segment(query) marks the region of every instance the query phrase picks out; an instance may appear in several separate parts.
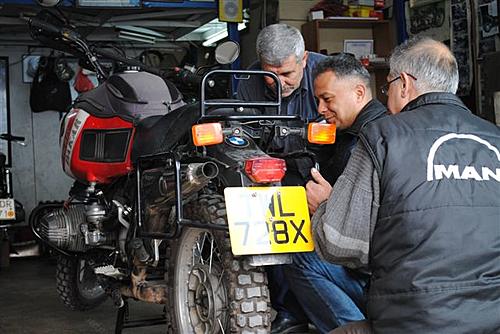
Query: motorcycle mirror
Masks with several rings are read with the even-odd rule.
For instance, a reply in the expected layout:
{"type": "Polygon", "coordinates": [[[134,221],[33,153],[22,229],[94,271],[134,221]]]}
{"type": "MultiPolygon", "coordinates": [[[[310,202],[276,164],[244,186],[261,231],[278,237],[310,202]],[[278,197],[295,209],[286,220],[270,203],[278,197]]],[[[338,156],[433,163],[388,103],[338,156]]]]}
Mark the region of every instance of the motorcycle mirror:
{"type": "Polygon", "coordinates": [[[61,1],[62,0],[37,0],[37,3],[42,6],[45,7],[54,7],[58,5],[61,1]]]}
{"type": "Polygon", "coordinates": [[[227,41],[223,43],[222,43],[216,47],[215,52],[215,57],[217,62],[222,65],[229,64],[233,63],[238,57],[240,52],[240,49],[239,44],[233,41],[227,41]]]}

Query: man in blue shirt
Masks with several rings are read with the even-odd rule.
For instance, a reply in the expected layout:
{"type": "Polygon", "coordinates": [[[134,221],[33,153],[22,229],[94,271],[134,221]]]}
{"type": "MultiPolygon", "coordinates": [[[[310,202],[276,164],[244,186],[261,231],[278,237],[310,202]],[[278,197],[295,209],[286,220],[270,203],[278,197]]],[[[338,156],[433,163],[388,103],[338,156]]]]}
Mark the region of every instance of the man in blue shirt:
{"type": "MultiPolygon", "coordinates": [[[[287,115],[299,115],[308,120],[315,119],[318,115],[313,89],[312,68],[326,56],[317,53],[305,51],[304,42],[298,29],[284,24],[276,24],[264,28],[259,35],[257,41],[257,54],[260,60],[251,65],[250,69],[264,70],[274,72],[280,80],[282,91],[281,113],[287,115]]],[[[238,89],[238,97],[243,100],[265,101],[275,99],[275,91],[274,82],[271,77],[253,76],[248,80],[241,80],[238,89]]]]}

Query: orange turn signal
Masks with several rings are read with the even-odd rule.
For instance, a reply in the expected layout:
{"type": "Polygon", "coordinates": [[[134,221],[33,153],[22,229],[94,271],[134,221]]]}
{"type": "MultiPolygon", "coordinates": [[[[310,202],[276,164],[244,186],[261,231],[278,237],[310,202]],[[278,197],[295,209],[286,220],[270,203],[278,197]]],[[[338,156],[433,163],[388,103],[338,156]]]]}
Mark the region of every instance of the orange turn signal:
{"type": "Polygon", "coordinates": [[[223,142],[223,136],[222,127],[220,123],[203,123],[205,124],[200,124],[192,126],[192,133],[193,141],[195,146],[205,146],[219,144],[223,142]]]}
{"type": "Polygon", "coordinates": [[[336,124],[320,123],[309,123],[308,128],[308,142],[316,144],[332,144],[335,142],[336,134],[336,124]]]}

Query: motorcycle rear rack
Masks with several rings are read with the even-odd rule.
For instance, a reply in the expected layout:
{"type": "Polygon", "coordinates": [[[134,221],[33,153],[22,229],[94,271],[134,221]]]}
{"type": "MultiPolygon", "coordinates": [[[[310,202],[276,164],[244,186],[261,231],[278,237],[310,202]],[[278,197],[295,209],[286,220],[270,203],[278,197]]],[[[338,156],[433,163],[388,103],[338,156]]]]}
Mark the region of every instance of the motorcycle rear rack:
{"type": "Polygon", "coordinates": [[[264,120],[299,120],[301,116],[295,115],[281,115],[281,86],[279,78],[275,73],[261,70],[212,70],[203,77],[201,85],[200,102],[200,117],[199,122],[218,121],[234,120],[241,121],[264,120]],[[206,100],[206,93],[207,81],[217,75],[230,75],[237,80],[248,80],[253,75],[270,77],[274,80],[276,89],[275,92],[276,100],[272,101],[252,101],[230,100],[206,100]],[[234,115],[206,115],[211,108],[223,108],[221,107],[242,108],[256,108],[261,109],[265,107],[275,109],[276,115],[239,115],[237,110],[234,115]]]}
{"type": "MultiPolygon", "coordinates": [[[[236,121],[267,120],[299,120],[301,116],[291,115],[281,115],[281,87],[279,79],[276,74],[271,72],[255,70],[215,70],[208,73],[203,77],[201,85],[200,118],[198,122],[219,121],[231,120],[236,121]],[[238,80],[243,80],[248,79],[250,75],[270,76],[275,82],[277,100],[268,102],[262,101],[251,101],[247,102],[236,100],[226,100],[222,101],[206,100],[206,84],[210,77],[221,74],[226,75],[231,75],[238,80]],[[211,108],[222,108],[220,107],[249,108],[261,108],[268,107],[276,110],[276,115],[238,115],[236,110],[234,115],[207,115],[206,112],[211,108]]],[[[181,176],[181,162],[174,152],[167,152],[141,157],[137,162],[136,170],[137,206],[138,208],[137,213],[138,233],[139,237],[159,239],[171,239],[179,237],[183,227],[191,227],[204,228],[218,230],[228,230],[227,226],[216,225],[209,222],[185,219],[183,213],[182,183],[181,176]],[[142,206],[142,186],[141,182],[143,170],[141,164],[145,161],[150,161],[154,159],[164,159],[166,163],[169,160],[173,163],[175,176],[175,197],[176,223],[173,231],[169,233],[143,231],[144,209],[142,206]]]]}
{"type": "Polygon", "coordinates": [[[179,237],[183,227],[193,227],[220,230],[228,230],[227,226],[216,225],[209,222],[195,220],[185,219],[183,212],[182,184],[181,173],[181,162],[174,152],[165,152],[141,157],[137,160],[136,173],[137,185],[136,183],[137,192],[136,196],[138,210],[136,211],[137,217],[138,237],[160,239],[162,240],[178,238],[179,237]],[[151,232],[143,231],[144,209],[142,205],[142,193],[141,195],[142,185],[141,181],[142,177],[142,169],[141,164],[146,161],[157,160],[159,159],[172,162],[174,167],[175,183],[175,199],[176,221],[173,231],[169,233],[157,232],[151,232]]]}

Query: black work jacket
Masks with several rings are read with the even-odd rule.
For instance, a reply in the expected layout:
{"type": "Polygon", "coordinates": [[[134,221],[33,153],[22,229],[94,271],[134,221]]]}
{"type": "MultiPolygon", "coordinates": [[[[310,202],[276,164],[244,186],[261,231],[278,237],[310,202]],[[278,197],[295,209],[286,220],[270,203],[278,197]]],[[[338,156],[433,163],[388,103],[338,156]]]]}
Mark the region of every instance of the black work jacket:
{"type": "Polygon", "coordinates": [[[372,272],[369,293],[368,312],[375,333],[437,333],[441,334],[478,333],[500,333],[500,129],[493,124],[473,115],[453,93],[429,93],[421,96],[409,103],[400,114],[372,122],[362,130],[360,137],[371,156],[380,179],[380,205],[377,221],[370,245],[370,268],[372,272]]]}

